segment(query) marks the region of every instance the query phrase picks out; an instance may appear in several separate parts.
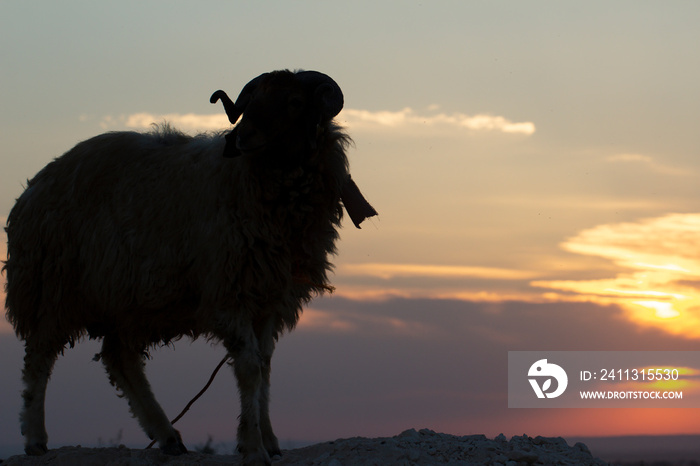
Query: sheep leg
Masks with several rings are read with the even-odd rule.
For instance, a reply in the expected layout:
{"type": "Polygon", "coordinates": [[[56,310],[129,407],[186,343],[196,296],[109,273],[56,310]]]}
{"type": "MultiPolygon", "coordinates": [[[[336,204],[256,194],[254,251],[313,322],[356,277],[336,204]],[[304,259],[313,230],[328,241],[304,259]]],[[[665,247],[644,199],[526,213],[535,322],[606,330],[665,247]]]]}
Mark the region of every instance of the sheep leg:
{"type": "Polygon", "coordinates": [[[144,371],[145,364],[143,352],[123,347],[116,338],[105,336],[103,343],[101,357],[110,378],[110,382],[118,388],[128,400],[131,411],[149,438],[157,440],[160,448],[167,454],[176,455],[187,453],[187,449],[182,442],[179,432],[175,430],[161,407],[156,400],[144,371]]]}
{"type": "Polygon", "coordinates": [[[274,321],[270,318],[258,333],[259,349],[262,362],[261,369],[261,377],[262,381],[261,385],[259,398],[260,412],[260,427],[263,444],[270,457],[281,454],[277,437],[275,436],[270,419],[269,410],[270,388],[271,360],[275,347],[275,341],[274,321]]]}
{"type": "Polygon", "coordinates": [[[23,380],[25,388],[22,394],[23,402],[23,407],[20,417],[21,432],[25,439],[25,451],[27,455],[41,456],[48,451],[47,445],[48,437],[45,427],[45,394],[50,375],[58,355],[63,350],[64,345],[51,345],[39,342],[35,339],[27,339],[25,343],[25,353],[23,375],[23,380]]]}
{"type": "Polygon", "coordinates": [[[243,465],[271,465],[270,458],[263,445],[260,422],[260,402],[262,383],[263,363],[259,348],[257,339],[251,325],[249,323],[246,329],[242,331],[238,339],[225,341],[224,343],[229,353],[234,359],[234,372],[237,382],[240,398],[241,412],[239,418],[239,424],[237,434],[239,452],[243,458],[243,465]]]}

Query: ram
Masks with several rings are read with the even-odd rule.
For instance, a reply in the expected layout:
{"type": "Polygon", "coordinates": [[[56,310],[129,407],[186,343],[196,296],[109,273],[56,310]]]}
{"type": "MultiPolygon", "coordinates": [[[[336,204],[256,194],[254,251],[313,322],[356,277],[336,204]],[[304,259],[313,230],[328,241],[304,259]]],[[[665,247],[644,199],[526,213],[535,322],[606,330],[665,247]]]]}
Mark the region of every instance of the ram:
{"type": "Polygon", "coordinates": [[[328,288],[329,255],[334,254],[344,205],[357,228],[366,217],[377,215],[351,179],[345,151],[351,140],[333,120],[343,107],[343,94],[329,76],[315,71],[275,71],[261,75],[247,84],[233,103],[222,90],[213,93],[211,103],[221,100],[232,124],[242,120],[230,130],[212,134],[185,135],[164,124],[147,133],[111,132],[84,141],[43,168],[28,184],[7,219],[8,255],[5,266],[7,318],[25,344],[23,407],[20,420],[27,454],[40,455],[48,450],[43,411],[46,387],[56,357],[83,337],[102,339],[101,357],[113,385],[122,392],[144,431],[168,454],[181,454],[188,450],[155,399],[144,373],[145,356],[150,348],[184,336],[222,341],[232,359],[240,396],[241,409],[237,444],[246,464],[267,464],[280,449],[270,423],[268,407],[271,358],[278,336],[294,327],[306,302],[328,288]]]}

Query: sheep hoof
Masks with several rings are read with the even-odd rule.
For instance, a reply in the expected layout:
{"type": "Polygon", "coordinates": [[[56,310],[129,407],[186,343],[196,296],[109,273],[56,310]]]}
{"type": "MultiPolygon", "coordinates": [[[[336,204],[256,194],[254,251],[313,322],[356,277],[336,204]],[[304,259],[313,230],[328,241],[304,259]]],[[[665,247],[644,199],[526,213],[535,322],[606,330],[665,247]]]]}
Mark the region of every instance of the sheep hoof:
{"type": "Polygon", "coordinates": [[[242,465],[247,466],[271,466],[272,462],[267,455],[256,455],[252,456],[246,456],[243,458],[242,465]]]}
{"type": "Polygon", "coordinates": [[[168,439],[168,441],[166,444],[160,447],[161,451],[168,455],[176,456],[188,453],[188,451],[184,444],[178,439],[168,439]]]}
{"type": "Polygon", "coordinates": [[[27,455],[32,456],[39,456],[43,455],[48,452],[48,448],[47,448],[46,444],[33,444],[31,445],[26,445],[24,450],[27,455]]]}
{"type": "Polygon", "coordinates": [[[276,456],[281,456],[281,451],[276,441],[275,440],[274,444],[265,446],[265,449],[268,454],[270,458],[272,458],[276,456]]]}
{"type": "Polygon", "coordinates": [[[270,457],[264,449],[253,451],[246,451],[239,446],[238,450],[240,455],[242,456],[242,460],[241,464],[245,466],[271,466],[272,462],[271,463],[270,457]]]}

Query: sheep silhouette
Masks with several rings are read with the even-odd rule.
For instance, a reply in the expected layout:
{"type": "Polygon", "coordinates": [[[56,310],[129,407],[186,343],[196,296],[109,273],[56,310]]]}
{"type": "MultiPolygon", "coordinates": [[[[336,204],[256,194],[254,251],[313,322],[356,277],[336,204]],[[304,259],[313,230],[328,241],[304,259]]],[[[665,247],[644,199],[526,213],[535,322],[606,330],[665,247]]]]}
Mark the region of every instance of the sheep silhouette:
{"type": "Polygon", "coordinates": [[[101,358],[112,383],[122,392],[144,431],[169,455],[188,451],[152,393],[144,372],[147,349],[184,336],[222,341],[232,359],[242,407],[236,438],[245,464],[270,464],[270,456],[280,452],[269,418],[270,363],[276,341],[283,331],[293,329],[306,302],[328,289],[329,255],[334,254],[344,205],[356,226],[375,213],[350,177],[346,152],[350,139],[333,120],[343,107],[343,94],[333,79],[317,71],[281,71],[262,74],[245,85],[235,103],[222,91],[215,92],[210,102],[222,101],[232,124],[241,120],[233,129],[212,134],[186,135],[164,124],[147,133],[127,132],[106,133],[80,143],[38,172],[18,199],[7,220],[8,256],[5,266],[7,316],[25,345],[21,423],[27,455],[45,454],[48,438],[44,424],[44,397],[50,373],[59,354],[85,336],[102,339],[101,358]]]}

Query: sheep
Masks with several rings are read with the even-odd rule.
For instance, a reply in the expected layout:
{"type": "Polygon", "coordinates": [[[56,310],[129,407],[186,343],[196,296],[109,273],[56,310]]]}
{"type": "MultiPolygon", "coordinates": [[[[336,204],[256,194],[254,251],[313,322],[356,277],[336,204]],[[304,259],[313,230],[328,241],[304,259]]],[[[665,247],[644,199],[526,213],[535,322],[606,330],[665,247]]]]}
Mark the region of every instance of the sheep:
{"type": "Polygon", "coordinates": [[[131,411],[147,435],[167,454],[179,455],[188,451],[154,396],[143,371],[148,350],[184,336],[222,342],[232,360],[242,408],[237,432],[238,448],[245,464],[270,464],[270,457],[281,452],[269,419],[270,362],[278,336],[293,329],[305,304],[328,288],[329,256],[334,254],[344,206],[356,227],[375,212],[350,177],[346,151],[351,139],[333,120],[343,107],[343,94],[333,79],[317,71],[280,71],[266,72],[246,84],[234,104],[222,90],[211,95],[211,104],[221,100],[232,124],[243,118],[231,130],[188,136],[163,123],[147,133],[111,132],[88,139],[49,163],[28,184],[7,218],[8,257],[5,263],[7,318],[25,344],[23,406],[20,418],[27,455],[45,454],[48,438],[44,424],[44,399],[48,379],[58,355],[84,337],[103,340],[100,354],[111,383],[127,398],[131,411]]]}

